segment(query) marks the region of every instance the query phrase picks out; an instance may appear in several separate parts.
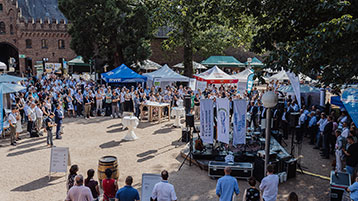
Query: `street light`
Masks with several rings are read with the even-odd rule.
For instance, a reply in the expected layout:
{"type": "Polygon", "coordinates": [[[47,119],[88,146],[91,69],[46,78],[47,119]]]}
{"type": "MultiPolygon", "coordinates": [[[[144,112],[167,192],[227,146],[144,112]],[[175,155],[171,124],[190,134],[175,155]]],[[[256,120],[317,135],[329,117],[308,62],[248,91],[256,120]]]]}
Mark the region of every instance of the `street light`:
{"type": "Polygon", "coordinates": [[[267,107],[266,118],[266,127],[265,154],[265,160],[264,175],[265,175],[267,171],[267,167],[269,160],[270,145],[271,131],[271,109],[277,105],[278,99],[277,95],[272,91],[269,91],[264,94],[263,93],[262,99],[263,105],[266,109],[267,107]]]}

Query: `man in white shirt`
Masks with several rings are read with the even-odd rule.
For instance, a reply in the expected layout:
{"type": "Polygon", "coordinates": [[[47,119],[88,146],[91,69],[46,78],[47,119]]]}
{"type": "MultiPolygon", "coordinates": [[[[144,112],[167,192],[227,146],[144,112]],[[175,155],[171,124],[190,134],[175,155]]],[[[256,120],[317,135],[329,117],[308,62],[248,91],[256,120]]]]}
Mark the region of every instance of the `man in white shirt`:
{"type": "Polygon", "coordinates": [[[66,201],[93,201],[93,197],[91,191],[88,187],[84,186],[83,185],[83,176],[81,175],[77,175],[75,178],[75,185],[72,187],[70,189],[67,194],[66,201]]]}
{"type": "Polygon", "coordinates": [[[343,127],[341,135],[342,137],[347,138],[349,134],[349,131],[348,124],[349,123],[345,122],[343,123],[343,127]]]}
{"type": "Polygon", "coordinates": [[[315,145],[314,149],[319,149],[320,147],[321,142],[322,144],[322,134],[321,136],[322,132],[323,134],[324,128],[328,122],[327,120],[327,116],[323,113],[321,114],[321,118],[317,123],[318,127],[319,125],[319,130],[316,137],[316,147],[315,145]]]}
{"type": "Polygon", "coordinates": [[[34,126],[35,126],[36,119],[36,115],[35,110],[36,104],[33,102],[31,102],[30,104],[30,108],[29,106],[27,110],[28,120],[28,132],[30,133],[30,137],[35,137],[33,131],[34,126]]]}
{"type": "Polygon", "coordinates": [[[259,187],[262,192],[263,190],[263,199],[266,201],[275,201],[277,197],[278,191],[278,189],[279,179],[277,175],[273,174],[274,170],[273,166],[272,165],[268,165],[267,168],[267,176],[264,178],[263,178],[259,187]]]}
{"type": "Polygon", "coordinates": [[[17,108],[13,107],[11,113],[10,113],[8,118],[10,126],[10,137],[11,145],[16,146],[15,136],[16,132],[16,122],[17,124],[16,115],[16,109],[17,108]]]}
{"type": "MultiPolygon", "coordinates": [[[[42,126],[43,118],[43,112],[41,108],[41,103],[38,103],[36,109],[35,107],[36,119],[36,127],[39,132],[40,132],[42,126]]],[[[42,135],[41,132],[40,135],[42,135]]]]}
{"type": "Polygon", "coordinates": [[[154,200],[157,199],[157,201],[176,201],[177,199],[175,191],[173,185],[168,183],[168,181],[167,181],[169,176],[168,172],[165,170],[164,169],[161,173],[162,181],[156,184],[155,185],[153,189],[151,198],[154,200]]]}

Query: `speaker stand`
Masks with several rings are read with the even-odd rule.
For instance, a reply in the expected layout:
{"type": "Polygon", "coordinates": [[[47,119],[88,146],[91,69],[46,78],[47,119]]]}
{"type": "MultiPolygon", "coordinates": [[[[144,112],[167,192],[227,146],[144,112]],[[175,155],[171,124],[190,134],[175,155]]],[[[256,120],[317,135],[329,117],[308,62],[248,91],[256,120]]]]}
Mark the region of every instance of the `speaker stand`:
{"type": "Polygon", "coordinates": [[[190,126],[189,129],[189,134],[190,138],[189,145],[189,152],[180,166],[178,170],[179,171],[188,159],[189,157],[189,166],[193,165],[192,164],[192,160],[195,160],[195,161],[198,165],[201,170],[202,170],[202,169],[201,165],[193,158],[193,136],[192,131],[190,126]]]}

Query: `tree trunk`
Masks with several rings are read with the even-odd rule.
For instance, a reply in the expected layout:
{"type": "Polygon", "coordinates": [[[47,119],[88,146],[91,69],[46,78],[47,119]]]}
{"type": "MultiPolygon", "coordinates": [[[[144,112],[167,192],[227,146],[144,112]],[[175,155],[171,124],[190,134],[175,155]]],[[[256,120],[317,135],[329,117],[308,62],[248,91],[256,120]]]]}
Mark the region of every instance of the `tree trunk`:
{"type": "Polygon", "coordinates": [[[190,78],[192,77],[193,73],[193,53],[193,49],[191,39],[190,29],[189,31],[188,28],[190,26],[184,26],[184,28],[183,30],[185,43],[184,48],[184,75],[190,78]]]}

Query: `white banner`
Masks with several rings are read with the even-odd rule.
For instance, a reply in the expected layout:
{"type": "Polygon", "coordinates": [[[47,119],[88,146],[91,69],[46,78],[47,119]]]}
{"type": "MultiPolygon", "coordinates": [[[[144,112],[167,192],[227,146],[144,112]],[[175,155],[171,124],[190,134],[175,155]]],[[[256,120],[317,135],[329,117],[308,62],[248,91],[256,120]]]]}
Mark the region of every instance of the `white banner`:
{"type": "Polygon", "coordinates": [[[295,92],[296,99],[300,108],[301,108],[301,99],[300,88],[300,84],[298,76],[297,77],[294,73],[290,72],[286,72],[288,77],[289,77],[291,84],[293,88],[294,94],[295,92]]]}
{"type": "Polygon", "coordinates": [[[229,113],[229,99],[225,98],[218,98],[216,99],[217,119],[217,140],[224,143],[229,144],[229,128],[230,124],[229,113]]]}
{"type": "Polygon", "coordinates": [[[209,99],[201,99],[200,102],[200,127],[201,125],[200,134],[201,138],[204,143],[208,143],[211,144],[213,143],[214,127],[214,117],[213,100],[209,99]]]}
{"type": "Polygon", "coordinates": [[[189,86],[194,92],[196,89],[196,79],[190,79],[189,82],[189,86]]]}
{"type": "Polygon", "coordinates": [[[238,91],[241,96],[243,96],[247,88],[247,79],[246,82],[238,82],[238,91]]]}
{"type": "Polygon", "coordinates": [[[199,88],[202,92],[205,91],[205,90],[207,86],[207,82],[203,81],[196,81],[196,87],[197,91],[199,88]]]}
{"type": "Polygon", "coordinates": [[[247,101],[245,100],[239,100],[237,99],[233,101],[234,112],[233,115],[233,143],[234,145],[241,144],[246,144],[246,117],[247,113],[246,111],[247,105],[247,101]]]}

